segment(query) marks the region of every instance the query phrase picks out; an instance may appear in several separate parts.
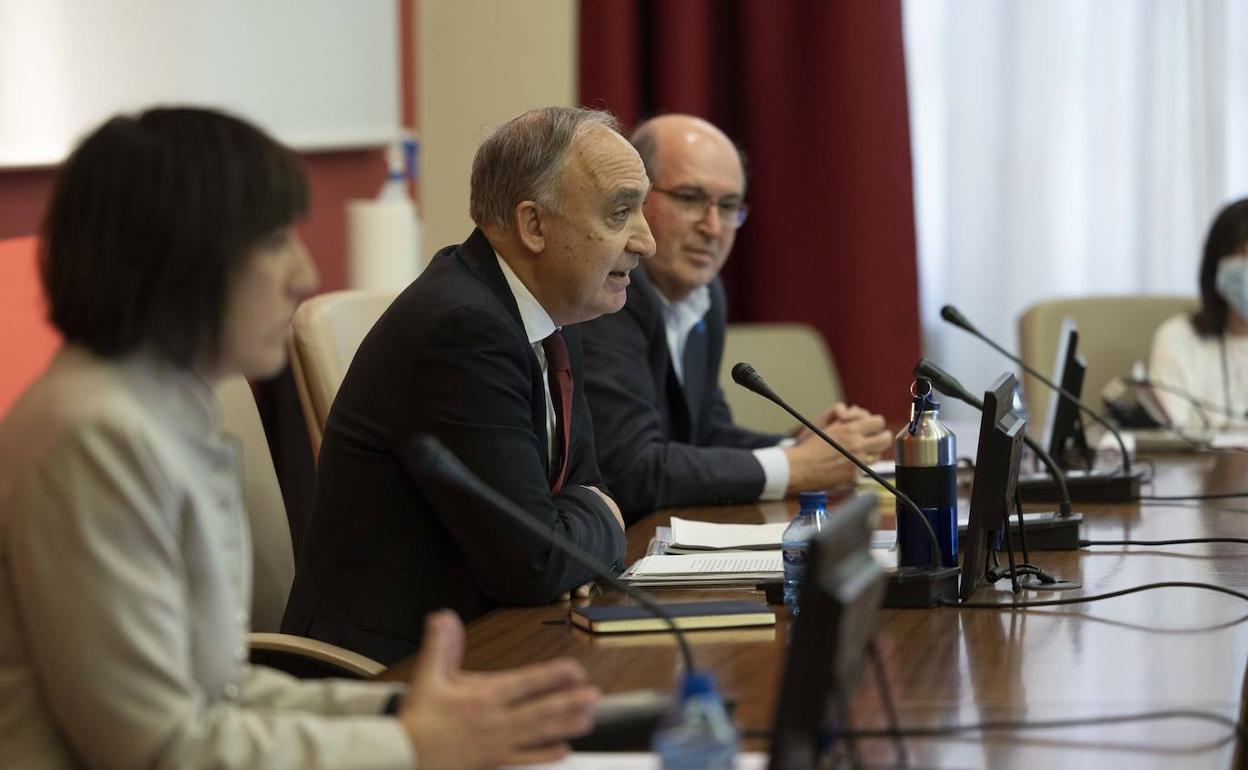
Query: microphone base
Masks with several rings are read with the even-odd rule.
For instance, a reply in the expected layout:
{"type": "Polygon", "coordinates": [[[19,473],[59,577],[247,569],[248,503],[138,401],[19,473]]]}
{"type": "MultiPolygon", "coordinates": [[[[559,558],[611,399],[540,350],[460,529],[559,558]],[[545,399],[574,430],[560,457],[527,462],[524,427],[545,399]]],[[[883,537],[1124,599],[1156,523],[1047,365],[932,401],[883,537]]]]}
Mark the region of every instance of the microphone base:
{"type": "Polygon", "coordinates": [[[956,567],[950,567],[934,570],[929,567],[902,567],[888,573],[888,578],[883,606],[887,608],[929,608],[937,606],[942,602],[952,602],[957,600],[960,569],[956,567]]]}
{"type": "Polygon", "coordinates": [[[594,726],[591,732],[570,742],[575,751],[649,751],[651,737],[660,719],[671,707],[675,697],[672,692],[653,690],[640,690],[604,695],[595,709],[594,726]]]}
{"type": "MultiPolygon", "coordinates": [[[[1060,517],[1057,512],[1024,513],[1023,525],[1026,533],[1028,551],[1050,551],[1079,550],[1080,530],[1083,519],[1082,513],[1074,512],[1069,517],[1060,517]]],[[[1022,539],[1019,534],[1016,517],[1010,519],[1010,544],[1014,551],[1022,551],[1022,539]]],[[[959,525],[959,551],[965,554],[967,545],[964,539],[967,531],[967,526],[959,525]]]]}
{"type": "MultiPolygon", "coordinates": [[[[1143,475],[1141,471],[1133,470],[1129,476],[1119,473],[1107,474],[1072,471],[1067,473],[1067,486],[1072,502],[1131,502],[1139,499],[1143,475]]],[[[1019,477],[1018,490],[1023,500],[1029,502],[1059,502],[1061,498],[1058,487],[1046,473],[1019,477]]]]}

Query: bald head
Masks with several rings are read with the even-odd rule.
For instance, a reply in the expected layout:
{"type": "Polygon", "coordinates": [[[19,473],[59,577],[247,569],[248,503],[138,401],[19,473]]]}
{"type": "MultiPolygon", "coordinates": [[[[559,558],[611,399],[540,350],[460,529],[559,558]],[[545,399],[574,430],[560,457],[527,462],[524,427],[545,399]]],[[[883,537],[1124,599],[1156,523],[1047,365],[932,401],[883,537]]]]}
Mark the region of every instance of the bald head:
{"type": "Polygon", "coordinates": [[[631,140],[646,168],[652,187],[643,209],[656,243],[655,255],[643,265],[654,286],[671,302],[680,302],[692,292],[714,280],[731,252],[744,203],[745,181],[742,159],[733,143],[720,129],[699,117],[673,114],[656,117],[638,127],[631,140]]]}
{"type": "Polygon", "coordinates": [[[683,154],[682,145],[705,143],[716,146],[723,152],[729,152],[736,157],[738,166],[744,180],[744,168],[738,151],[731,139],[712,123],[696,116],[672,113],[658,116],[642,123],[633,133],[630,140],[642,159],[652,183],[660,184],[661,156],[665,148],[669,152],[683,154]]]}

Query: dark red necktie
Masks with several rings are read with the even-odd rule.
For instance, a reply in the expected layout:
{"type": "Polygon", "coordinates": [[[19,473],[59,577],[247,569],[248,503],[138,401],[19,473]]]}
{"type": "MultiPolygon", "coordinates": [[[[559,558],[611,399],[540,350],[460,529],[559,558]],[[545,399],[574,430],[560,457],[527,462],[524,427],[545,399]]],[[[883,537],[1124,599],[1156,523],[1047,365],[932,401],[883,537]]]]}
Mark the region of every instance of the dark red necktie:
{"type": "Polygon", "coordinates": [[[555,444],[557,452],[553,468],[558,470],[551,474],[551,492],[557,495],[562,489],[566,477],[570,452],[571,434],[571,411],[573,392],[573,380],[567,347],[560,331],[557,330],[543,341],[543,348],[546,355],[549,385],[556,416],[556,430],[559,438],[555,444]]]}

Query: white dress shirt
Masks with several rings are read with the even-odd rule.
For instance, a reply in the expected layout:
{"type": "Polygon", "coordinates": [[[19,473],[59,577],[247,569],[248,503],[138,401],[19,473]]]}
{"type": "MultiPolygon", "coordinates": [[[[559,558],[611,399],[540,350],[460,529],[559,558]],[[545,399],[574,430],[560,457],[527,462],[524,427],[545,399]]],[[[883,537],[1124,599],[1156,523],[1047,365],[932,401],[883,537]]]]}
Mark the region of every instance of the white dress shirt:
{"type": "Polygon", "coordinates": [[[247,662],[252,560],[250,534],[242,502],[237,444],[220,432],[218,409],[209,386],[188,371],[139,354],[113,362],[68,345],[0,423],[0,760],[5,767],[196,768],[409,768],[415,762],[410,742],[396,720],[379,715],[395,688],[377,683],[299,680],[247,662]]]}
{"type": "Polygon", "coordinates": [[[553,465],[555,456],[556,415],[548,377],[548,364],[542,342],[558,329],[547,312],[501,256],[495,251],[496,258],[517,305],[528,341],[533,349],[541,369],[546,406],[547,462],[553,465]]]}
{"type": "MultiPolygon", "coordinates": [[[[690,335],[695,327],[702,322],[711,306],[709,287],[703,285],[678,302],[671,302],[660,292],[656,292],[662,304],[667,342],[673,369],[679,381],[684,384],[684,352],[690,335]]],[[[763,471],[765,480],[764,487],[759,499],[764,501],[779,500],[783,499],[788,485],[790,470],[784,447],[790,445],[792,441],[784,441],[780,445],[752,450],[763,471]]]]}

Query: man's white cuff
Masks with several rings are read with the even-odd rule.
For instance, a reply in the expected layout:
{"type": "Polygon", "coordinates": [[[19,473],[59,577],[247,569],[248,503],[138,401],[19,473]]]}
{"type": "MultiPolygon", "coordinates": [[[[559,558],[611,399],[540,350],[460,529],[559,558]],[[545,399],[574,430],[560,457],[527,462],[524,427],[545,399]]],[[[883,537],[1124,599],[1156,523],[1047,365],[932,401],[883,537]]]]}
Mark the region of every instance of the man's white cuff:
{"type": "Polygon", "coordinates": [[[759,497],[759,501],[777,501],[783,499],[788,486],[790,473],[789,463],[783,446],[774,446],[753,450],[753,454],[762,467],[765,479],[764,487],[759,497]]]}

